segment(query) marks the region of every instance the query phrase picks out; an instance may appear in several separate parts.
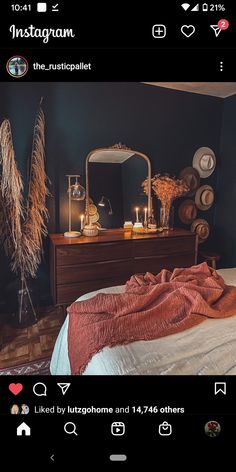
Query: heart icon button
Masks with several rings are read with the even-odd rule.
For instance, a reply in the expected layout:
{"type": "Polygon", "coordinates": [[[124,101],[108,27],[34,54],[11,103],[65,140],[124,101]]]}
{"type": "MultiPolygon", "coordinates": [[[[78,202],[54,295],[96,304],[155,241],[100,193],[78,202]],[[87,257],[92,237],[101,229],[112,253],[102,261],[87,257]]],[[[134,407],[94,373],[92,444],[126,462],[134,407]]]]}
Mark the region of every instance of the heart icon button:
{"type": "Polygon", "coordinates": [[[19,383],[15,384],[16,383],[11,383],[10,385],[9,383],[9,388],[10,392],[14,394],[14,395],[18,395],[23,389],[23,385],[19,383]]]}
{"type": "Polygon", "coordinates": [[[192,36],[195,32],[196,30],[194,26],[192,25],[183,25],[181,28],[181,30],[182,34],[188,38],[192,36]]]}

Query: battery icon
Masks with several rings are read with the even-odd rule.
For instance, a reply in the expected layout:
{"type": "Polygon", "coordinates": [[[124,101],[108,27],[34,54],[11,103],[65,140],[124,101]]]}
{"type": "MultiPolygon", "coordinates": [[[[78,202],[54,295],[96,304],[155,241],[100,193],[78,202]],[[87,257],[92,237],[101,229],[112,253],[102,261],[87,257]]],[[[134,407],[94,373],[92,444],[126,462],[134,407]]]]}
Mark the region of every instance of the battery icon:
{"type": "Polygon", "coordinates": [[[202,6],[202,10],[203,12],[207,12],[208,10],[208,4],[206,3],[205,2],[202,6]]]}

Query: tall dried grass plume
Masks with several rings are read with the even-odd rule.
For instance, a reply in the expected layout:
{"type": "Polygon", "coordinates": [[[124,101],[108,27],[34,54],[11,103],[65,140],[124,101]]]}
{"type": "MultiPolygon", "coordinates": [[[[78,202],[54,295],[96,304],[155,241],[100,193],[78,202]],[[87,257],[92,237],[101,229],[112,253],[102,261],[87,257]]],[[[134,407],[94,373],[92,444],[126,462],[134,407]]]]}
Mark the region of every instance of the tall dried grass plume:
{"type": "Polygon", "coordinates": [[[46,236],[47,232],[48,211],[46,205],[46,199],[49,192],[47,186],[47,178],[45,170],[45,120],[43,111],[40,105],[36,118],[34,127],[32,151],[29,161],[29,179],[27,196],[25,201],[23,195],[23,181],[15,159],[11,128],[9,120],[5,119],[2,123],[0,129],[0,163],[1,167],[0,182],[0,238],[3,243],[6,253],[11,258],[11,267],[13,272],[21,276],[22,281],[30,276],[36,277],[37,270],[41,260],[43,245],[43,236],[46,236]]]}

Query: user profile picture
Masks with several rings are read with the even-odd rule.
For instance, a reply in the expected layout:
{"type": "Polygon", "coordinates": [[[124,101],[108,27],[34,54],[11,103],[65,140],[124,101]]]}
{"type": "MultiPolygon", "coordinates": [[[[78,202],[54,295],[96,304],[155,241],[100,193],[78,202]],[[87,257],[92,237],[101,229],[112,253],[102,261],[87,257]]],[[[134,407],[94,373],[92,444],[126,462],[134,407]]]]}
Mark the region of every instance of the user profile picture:
{"type": "Polygon", "coordinates": [[[20,414],[20,409],[18,405],[17,404],[13,404],[10,409],[11,414],[20,414]]]}
{"type": "Polygon", "coordinates": [[[22,56],[12,56],[8,61],[6,67],[8,74],[15,78],[20,78],[24,76],[28,71],[29,66],[28,65],[28,61],[22,56]]]}
{"type": "Polygon", "coordinates": [[[24,404],[22,404],[21,407],[21,414],[29,414],[29,412],[30,410],[28,405],[24,404]]]}
{"type": "Polygon", "coordinates": [[[208,437],[215,437],[219,436],[220,432],[221,432],[221,428],[220,424],[216,421],[213,420],[208,422],[205,425],[205,432],[208,437]]]}

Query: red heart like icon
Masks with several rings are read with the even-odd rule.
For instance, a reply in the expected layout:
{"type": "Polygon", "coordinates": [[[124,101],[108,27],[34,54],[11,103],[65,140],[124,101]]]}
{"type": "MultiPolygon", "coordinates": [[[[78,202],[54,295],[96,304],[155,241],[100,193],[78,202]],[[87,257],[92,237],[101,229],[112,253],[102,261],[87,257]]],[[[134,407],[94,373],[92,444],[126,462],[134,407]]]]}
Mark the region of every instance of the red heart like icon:
{"type": "Polygon", "coordinates": [[[15,384],[16,383],[13,383],[9,384],[9,389],[14,395],[18,395],[23,389],[23,385],[19,383],[15,384]]]}

